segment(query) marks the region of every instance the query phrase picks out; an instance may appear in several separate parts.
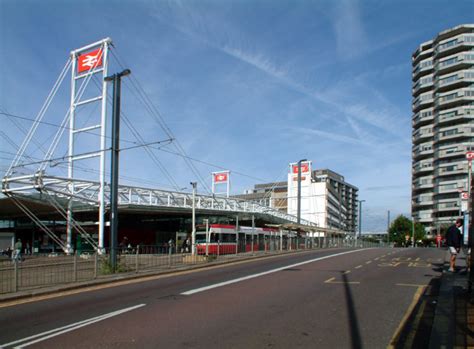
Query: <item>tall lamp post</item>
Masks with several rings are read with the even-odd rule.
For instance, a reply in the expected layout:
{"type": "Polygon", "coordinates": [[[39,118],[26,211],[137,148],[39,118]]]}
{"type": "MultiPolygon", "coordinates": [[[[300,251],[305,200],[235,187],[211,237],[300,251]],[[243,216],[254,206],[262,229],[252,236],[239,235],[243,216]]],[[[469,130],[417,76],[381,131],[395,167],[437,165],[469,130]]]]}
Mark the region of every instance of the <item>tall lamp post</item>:
{"type": "Polygon", "coordinates": [[[192,186],[193,190],[192,195],[192,250],[191,248],[192,255],[196,255],[196,228],[195,209],[195,200],[196,192],[197,182],[189,182],[192,186]]]}
{"type": "Polygon", "coordinates": [[[113,97],[112,120],[112,133],[111,156],[111,172],[110,195],[110,263],[112,269],[115,273],[117,260],[117,251],[118,217],[118,189],[119,155],[120,116],[121,83],[121,78],[131,73],[130,69],[126,69],[121,72],[114,74],[103,79],[108,82],[113,81],[113,97]]]}
{"type": "Polygon", "coordinates": [[[307,159],[303,159],[298,161],[298,168],[297,187],[297,223],[299,226],[301,219],[301,163],[307,161],[307,159]]]}
{"type": "Polygon", "coordinates": [[[366,201],[364,200],[358,200],[359,206],[359,239],[361,239],[361,235],[362,219],[362,203],[366,201]]]}

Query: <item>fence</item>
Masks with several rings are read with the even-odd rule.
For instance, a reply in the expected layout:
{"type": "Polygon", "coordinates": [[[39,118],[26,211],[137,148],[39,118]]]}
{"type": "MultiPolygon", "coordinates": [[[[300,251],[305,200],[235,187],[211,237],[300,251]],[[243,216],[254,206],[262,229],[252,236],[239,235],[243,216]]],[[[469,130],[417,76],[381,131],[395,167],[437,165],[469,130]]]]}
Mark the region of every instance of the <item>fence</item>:
{"type": "Polygon", "coordinates": [[[136,246],[132,248],[117,249],[117,257],[116,270],[113,271],[110,264],[108,250],[101,254],[84,252],[80,254],[70,255],[53,254],[45,255],[27,255],[13,261],[7,258],[0,259],[0,294],[11,293],[38,288],[93,280],[110,278],[114,273],[135,273],[151,271],[162,271],[174,269],[182,269],[196,265],[214,263],[226,260],[244,259],[253,256],[275,254],[291,251],[339,247],[377,247],[381,244],[360,240],[356,244],[352,241],[341,238],[331,238],[293,238],[285,239],[271,238],[260,241],[253,241],[250,245],[238,246],[234,244],[216,244],[207,246],[196,246],[197,254],[184,253],[174,246],[136,246]]]}

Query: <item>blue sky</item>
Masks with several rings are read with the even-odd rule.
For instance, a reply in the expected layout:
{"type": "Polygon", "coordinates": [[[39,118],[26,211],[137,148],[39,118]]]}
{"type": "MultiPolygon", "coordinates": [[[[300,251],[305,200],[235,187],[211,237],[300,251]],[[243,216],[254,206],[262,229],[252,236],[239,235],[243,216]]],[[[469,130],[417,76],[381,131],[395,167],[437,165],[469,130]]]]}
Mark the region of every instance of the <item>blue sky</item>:
{"type": "MultiPolygon", "coordinates": [[[[200,161],[194,163],[210,188],[212,170],[231,169],[232,193],[240,193],[257,183],[285,180],[289,163],[305,158],[313,160],[313,168],[329,168],[343,175],[347,181],[360,189],[360,198],[366,200],[363,207],[363,231],[383,231],[386,227],[388,209],[393,216],[410,213],[411,172],[411,55],[420,43],[431,39],[441,31],[473,20],[474,2],[465,0],[349,1],[212,0],[190,1],[32,1],[0,0],[0,111],[28,118],[36,116],[72,50],[106,37],[112,38],[117,56],[126,63],[188,155],[200,161]]],[[[171,182],[142,149],[123,151],[120,166],[125,183],[171,189],[173,181],[180,187],[189,187],[189,182],[198,179],[181,157],[162,151],[175,149],[172,144],[155,153],[173,178],[171,182]]],[[[123,110],[146,141],[155,141],[168,137],[132,94],[131,84],[124,78],[123,110]]],[[[23,129],[31,127],[31,121],[0,115],[0,171],[2,175],[24,137],[23,129]]],[[[66,85],[56,98],[48,123],[60,123],[69,102],[66,85]]],[[[54,127],[45,127],[29,155],[37,158],[54,127]]],[[[129,130],[122,126],[122,140],[134,140],[129,130]]],[[[202,182],[198,189],[205,192],[202,182]]]]}

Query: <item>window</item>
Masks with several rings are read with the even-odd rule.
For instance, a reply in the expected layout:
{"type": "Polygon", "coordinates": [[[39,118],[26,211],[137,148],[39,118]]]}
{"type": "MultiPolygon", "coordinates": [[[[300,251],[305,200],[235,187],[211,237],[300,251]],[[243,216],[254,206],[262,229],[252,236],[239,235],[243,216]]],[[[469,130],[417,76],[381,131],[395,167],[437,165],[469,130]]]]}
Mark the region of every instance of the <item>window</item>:
{"type": "Polygon", "coordinates": [[[456,74],[457,75],[452,75],[448,77],[441,79],[440,78],[439,85],[441,86],[447,84],[448,84],[457,80],[458,80],[458,75],[456,74]]]}
{"type": "Polygon", "coordinates": [[[441,68],[451,65],[457,62],[458,61],[458,57],[454,57],[447,60],[443,61],[442,60],[439,64],[441,68]]]}
{"type": "Polygon", "coordinates": [[[432,116],[432,111],[430,110],[431,111],[422,112],[421,115],[422,118],[432,116]]]}
{"type": "Polygon", "coordinates": [[[457,99],[457,93],[454,93],[440,97],[440,102],[444,102],[455,99],[456,97],[457,99]]]}
{"type": "Polygon", "coordinates": [[[452,111],[452,112],[441,114],[440,113],[440,118],[443,119],[445,119],[453,117],[458,115],[458,111],[452,111]]]}
{"type": "Polygon", "coordinates": [[[450,130],[449,130],[442,132],[441,133],[442,136],[447,136],[454,135],[458,133],[458,129],[452,129],[450,130]]]}
{"type": "Polygon", "coordinates": [[[454,39],[439,45],[438,48],[438,50],[443,50],[456,45],[458,42],[458,38],[454,39]]]}

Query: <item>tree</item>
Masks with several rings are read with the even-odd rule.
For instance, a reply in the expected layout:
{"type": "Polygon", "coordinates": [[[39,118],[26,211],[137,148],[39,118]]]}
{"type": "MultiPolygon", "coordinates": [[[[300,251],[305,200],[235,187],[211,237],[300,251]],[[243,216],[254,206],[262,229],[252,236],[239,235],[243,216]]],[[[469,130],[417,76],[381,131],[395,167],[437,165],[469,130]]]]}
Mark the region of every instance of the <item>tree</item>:
{"type": "MultiPolygon", "coordinates": [[[[412,221],[408,218],[400,214],[391,224],[389,229],[390,241],[395,243],[396,246],[405,246],[412,243],[412,221]],[[407,237],[408,235],[408,241],[407,237]]],[[[415,241],[417,242],[421,240],[425,237],[425,231],[423,225],[415,222],[415,241]]]]}

